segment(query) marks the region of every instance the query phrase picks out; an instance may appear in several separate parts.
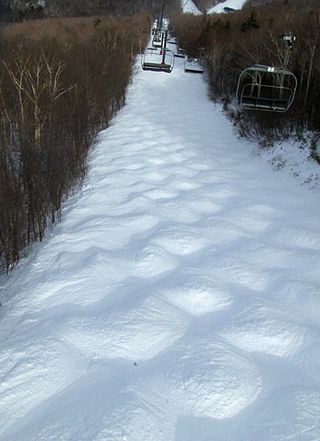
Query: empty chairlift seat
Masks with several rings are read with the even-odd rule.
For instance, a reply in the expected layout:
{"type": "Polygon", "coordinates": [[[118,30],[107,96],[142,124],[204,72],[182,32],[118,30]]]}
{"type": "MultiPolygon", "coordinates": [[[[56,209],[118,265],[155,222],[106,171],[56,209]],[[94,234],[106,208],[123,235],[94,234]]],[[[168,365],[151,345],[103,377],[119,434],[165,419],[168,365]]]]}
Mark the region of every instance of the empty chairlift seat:
{"type": "Polygon", "coordinates": [[[293,73],[284,69],[261,65],[255,65],[245,69],[240,75],[237,88],[237,97],[239,105],[243,108],[249,110],[261,110],[279,112],[286,112],[290,107],[294,99],[297,87],[297,79],[293,73]]]}
{"type": "Polygon", "coordinates": [[[160,29],[156,29],[153,35],[152,43],[152,47],[157,48],[161,48],[163,43],[163,37],[164,39],[163,33],[160,29]]]}
{"type": "Polygon", "coordinates": [[[171,50],[167,50],[163,51],[155,48],[147,48],[144,53],[142,60],[142,70],[161,71],[170,73],[174,66],[174,56],[171,50]]]}
{"type": "Polygon", "coordinates": [[[199,62],[198,59],[189,57],[185,60],[184,69],[184,71],[187,72],[201,74],[204,72],[203,68],[199,62]]]}
{"type": "Polygon", "coordinates": [[[176,53],[173,55],[178,58],[182,58],[185,59],[186,57],[186,51],[182,48],[177,48],[176,53]]]}

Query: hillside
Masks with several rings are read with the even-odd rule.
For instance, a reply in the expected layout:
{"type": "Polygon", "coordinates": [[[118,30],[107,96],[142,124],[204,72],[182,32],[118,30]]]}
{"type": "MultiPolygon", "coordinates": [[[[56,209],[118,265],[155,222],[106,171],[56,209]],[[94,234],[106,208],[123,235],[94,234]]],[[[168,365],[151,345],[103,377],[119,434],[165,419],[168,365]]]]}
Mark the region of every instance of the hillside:
{"type": "Polygon", "coordinates": [[[320,440],[319,416],[320,402],[319,354],[320,268],[319,195],[298,184],[284,169],[276,173],[266,161],[256,155],[254,145],[235,136],[232,125],[208,99],[206,85],[200,76],[184,74],[183,61],[178,59],[172,74],[142,71],[138,59],[126,103],[107,130],[100,133],[89,159],[89,173],[82,189],[64,205],[62,220],[14,271],[1,291],[0,328],[0,441],[124,441],[235,441],[320,440]]]}
{"type": "MultiPolygon", "coordinates": [[[[110,15],[121,16],[132,15],[141,12],[150,12],[156,15],[160,13],[162,6],[162,0],[98,0],[93,2],[92,0],[32,0],[27,2],[23,0],[0,0],[0,12],[2,21],[18,21],[35,18],[65,16],[80,16],[103,15],[110,15]]],[[[179,3],[175,0],[166,0],[166,14],[179,9],[179,3]]]]}
{"type": "MultiPolygon", "coordinates": [[[[316,21],[320,15],[297,0],[295,6],[284,4],[242,9],[230,14],[201,14],[205,1],[187,0],[167,2],[171,12],[180,5],[185,14],[175,14],[170,23],[176,34],[167,36],[168,20],[163,20],[162,44],[168,43],[160,50],[148,47],[158,42],[157,29],[149,27],[162,2],[154,0],[54,1],[7,9],[13,20],[24,21],[5,26],[1,43],[0,84],[0,262],[11,274],[0,273],[0,441],[320,441],[320,234],[319,217],[320,161],[319,96],[320,54],[316,21]],[[288,113],[262,112],[242,109],[235,95],[239,74],[250,62],[281,60],[280,31],[288,23],[299,36],[292,53],[290,66],[299,77],[299,90],[288,113]],[[181,58],[181,48],[198,58],[192,66],[203,67],[204,75],[184,71],[190,60],[181,58]],[[174,60],[172,72],[141,70],[144,61],[161,70],[169,59],[174,60]],[[63,15],[90,15],[99,12],[100,16],[59,18],[63,15]],[[149,13],[131,15],[146,8],[149,13]],[[40,20],[23,19],[49,16],[40,20]]],[[[213,5],[214,12],[222,12],[223,4],[243,6],[239,0],[213,5]]]]}

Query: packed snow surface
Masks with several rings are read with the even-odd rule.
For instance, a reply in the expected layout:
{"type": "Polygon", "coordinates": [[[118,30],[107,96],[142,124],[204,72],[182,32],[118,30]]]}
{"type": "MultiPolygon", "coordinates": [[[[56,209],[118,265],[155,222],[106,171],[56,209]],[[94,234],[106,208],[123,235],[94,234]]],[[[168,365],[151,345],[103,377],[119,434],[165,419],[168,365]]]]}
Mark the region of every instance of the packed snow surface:
{"type": "Polygon", "coordinates": [[[320,441],[320,389],[320,207],[318,194],[300,186],[284,169],[275,172],[267,161],[255,154],[249,143],[236,138],[231,124],[209,100],[202,76],[183,73],[183,60],[178,59],[171,74],[137,71],[129,89],[127,103],[107,130],[101,132],[90,157],[88,177],[82,190],[65,205],[61,222],[45,242],[34,247],[34,251],[12,274],[3,291],[0,324],[0,440],[8,441],[320,441]]]}
{"type": "Polygon", "coordinates": [[[231,8],[237,10],[242,9],[242,8],[244,4],[247,0],[226,0],[226,1],[219,3],[207,11],[208,14],[217,13],[222,13],[226,12],[224,10],[225,7],[231,8]]]}
{"type": "Polygon", "coordinates": [[[181,0],[181,5],[183,13],[188,13],[196,15],[200,15],[202,14],[192,0],[181,0]]]}

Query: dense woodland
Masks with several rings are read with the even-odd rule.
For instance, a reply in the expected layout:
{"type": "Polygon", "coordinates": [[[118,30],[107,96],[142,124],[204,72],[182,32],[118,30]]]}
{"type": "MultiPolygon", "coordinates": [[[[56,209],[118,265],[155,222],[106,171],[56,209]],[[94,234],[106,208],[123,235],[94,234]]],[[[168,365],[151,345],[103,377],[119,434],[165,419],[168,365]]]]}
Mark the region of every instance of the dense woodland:
{"type": "MultiPolygon", "coordinates": [[[[145,47],[149,34],[153,17],[160,15],[163,2],[158,0],[34,0],[27,2],[20,0],[0,0],[1,21],[17,23],[1,26],[0,64],[0,272],[11,268],[27,251],[30,244],[43,238],[47,227],[59,217],[62,202],[78,186],[85,175],[87,154],[97,132],[106,127],[111,118],[124,104],[126,88],[130,80],[135,55],[145,47]]],[[[177,0],[166,0],[166,13],[170,15],[181,11],[177,0]]]]}
{"type": "MultiPolygon", "coordinates": [[[[90,16],[97,15],[128,16],[147,12],[157,16],[161,13],[162,1],[156,0],[33,0],[29,1],[21,0],[0,0],[0,21],[22,21],[26,19],[31,19],[48,17],[71,16],[90,16]]],[[[176,12],[180,9],[179,4],[176,0],[166,0],[166,9],[167,13],[176,12]]]]}
{"type": "Polygon", "coordinates": [[[8,26],[5,31],[1,47],[0,84],[0,267],[7,270],[17,261],[32,242],[43,238],[47,225],[55,221],[59,216],[62,201],[71,193],[85,175],[87,152],[98,130],[106,127],[112,116],[124,104],[126,87],[130,79],[134,57],[146,43],[149,34],[150,17],[145,14],[128,18],[117,19],[107,18],[48,19],[8,26]]]}
{"type": "Polygon", "coordinates": [[[320,5],[315,6],[314,1],[294,0],[286,2],[275,2],[264,7],[248,8],[229,14],[205,16],[179,15],[174,22],[174,29],[180,44],[191,55],[200,57],[206,68],[212,98],[223,102],[226,109],[235,122],[243,136],[253,137],[259,140],[261,144],[267,145],[273,140],[291,135],[302,136],[306,129],[312,130],[317,138],[320,127],[320,47],[319,43],[320,33],[320,5]],[[269,112],[241,112],[235,105],[235,94],[239,75],[244,68],[254,64],[281,65],[285,55],[286,45],[278,38],[281,34],[291,32],[296,36],[288,67],[298,78],[298,89],[294,103],[290,110],[284,114],[269,112]]]}

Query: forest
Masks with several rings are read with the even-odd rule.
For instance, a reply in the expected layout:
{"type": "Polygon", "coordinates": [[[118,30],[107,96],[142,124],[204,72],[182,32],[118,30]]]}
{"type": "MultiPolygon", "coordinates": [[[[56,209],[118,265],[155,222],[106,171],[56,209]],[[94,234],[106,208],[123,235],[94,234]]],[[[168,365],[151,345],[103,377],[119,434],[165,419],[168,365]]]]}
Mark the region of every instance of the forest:
{"type": "MultiPolygon", "coordinates": [[[[110,0],[104,1],[74,0],[29,1],[31,2],[0,0],[1,21],[13,22],[2,27],[0,50],[0,222],[0,272],[7,271],[27,253],[30,245],[43,239],[47,227],[53,224],[60,215],[63,201],[80,186],[86,173],[87,156],[98,132],[107,127],[111,119],[125,102],[126,89],[130,81],[135,57],[146,46],[153,18],[161,13],[162,3],[157,0],[110,0]]],[[[177,0],[166,0],[166,11],[172,14],[180,10],[177,0]]]]}
{"type": "Polygon", "coordinates": [[[135,56],[145,44],[149,33],[150,17],[144,14],[125,18],[64,18],[29,21],[7,27],[4,32],[1,48],[0,89],[0,268],[7,271],[26,251],[31,243],[43,239],[46,228],[59,217],[62,203],[81,183],[85,175],[88,150],[93,143],[97,132],[108,125],[109,121],[125,102],[125,91],[132,74],[132,64],[135,56]]]}
{"type": "MultiPolygon", "coordinates": [[[[18,22],[27,19],[31,19],[51,17],[60,17],[91,16],[98,15],[123,17],[147,12],[156,16],[161,13],[162,1],[156,0],[62,0],[33,0],[27,2],[23,0],[0,0],[0,21],[5,22],[18,22]]],[[[178,11],[180,7],[179,3],[175,0],[166,0],[166,12],[178,11]]]]}

